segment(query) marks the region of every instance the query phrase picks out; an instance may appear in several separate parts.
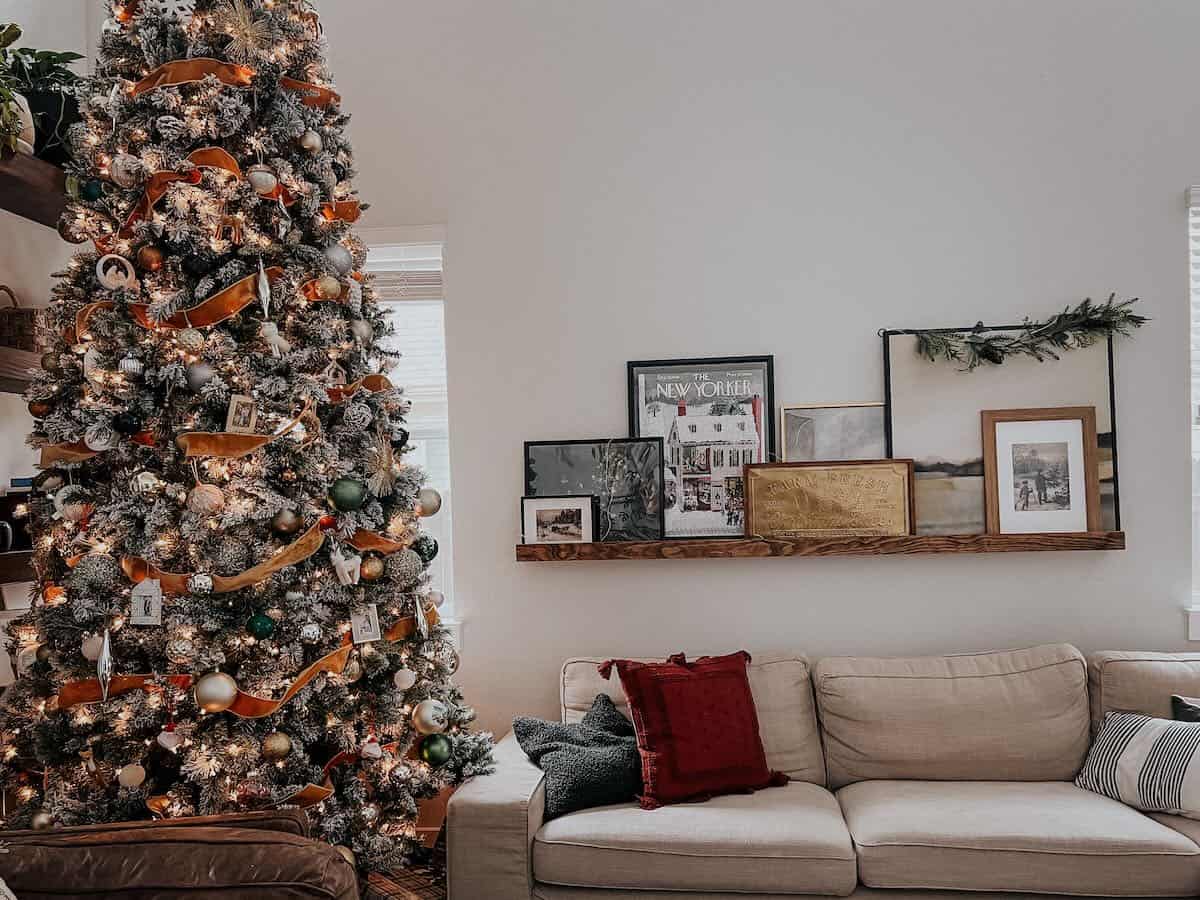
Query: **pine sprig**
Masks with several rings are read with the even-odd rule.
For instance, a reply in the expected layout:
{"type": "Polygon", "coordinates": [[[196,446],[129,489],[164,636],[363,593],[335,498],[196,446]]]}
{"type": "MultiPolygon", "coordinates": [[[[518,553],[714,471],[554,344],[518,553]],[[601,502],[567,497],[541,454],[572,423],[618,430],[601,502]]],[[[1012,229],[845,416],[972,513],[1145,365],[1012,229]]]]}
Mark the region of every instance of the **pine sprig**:
{"type": "Polygon", "coordinates": [[[915,335],[917,353],[933,363],[940,360],[959,363],[964,371],[971,371],[984,364],[999,365],[1012,356],[1028,356],[1040,362],[1059,359],[1061,353],[1091,346],[1114,335],[1127,336],[1151,320],[1131,311],[1138,298],[1117,301],[1113,293],[1104,303],[1095,303],[1089,298],[1043,321],[1025,320],[1017,333],[992,330],[980,322],[970,331],[924,331],[902,332],[915,335]]]}

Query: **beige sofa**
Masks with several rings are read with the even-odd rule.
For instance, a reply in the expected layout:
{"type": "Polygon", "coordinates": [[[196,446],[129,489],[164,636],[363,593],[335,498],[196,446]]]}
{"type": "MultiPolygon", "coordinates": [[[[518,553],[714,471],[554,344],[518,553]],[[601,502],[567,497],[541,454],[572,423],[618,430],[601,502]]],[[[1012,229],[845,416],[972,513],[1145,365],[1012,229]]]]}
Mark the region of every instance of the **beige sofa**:
{"type": "MultiPolygon", "coordinates": [[[[754,660],[749,674],[768,762],[793,778],[788,786],[644,812],[634,803],[586,810],[543,822],[542,772],[529,762],[510,734],[497,747],[498,772],[463,786],[448,808],[450,900],[593,900],[722,898],[731,894],[762,900],[800,895],[885,900],[942,900],[959,897],[1103,896],[1195,897],[1200,894],[1200,821],[1140,812],[1072,785],[1089,748],[1090,732],[1108,710],[1134,710],[1169,718],[1171,693],[1200,695],[1200,654],[1101,652],[1087,660],[1072,645],[1058,644],[1004,652],[921,658],[829,658],[811,667],[803,657],[754,660]]],[[[618,680],[604,681],[595,670],[600,659],[571,659],[561,669],[562,719],[577,722],[598,692],[625,706],[618,680]]]]}

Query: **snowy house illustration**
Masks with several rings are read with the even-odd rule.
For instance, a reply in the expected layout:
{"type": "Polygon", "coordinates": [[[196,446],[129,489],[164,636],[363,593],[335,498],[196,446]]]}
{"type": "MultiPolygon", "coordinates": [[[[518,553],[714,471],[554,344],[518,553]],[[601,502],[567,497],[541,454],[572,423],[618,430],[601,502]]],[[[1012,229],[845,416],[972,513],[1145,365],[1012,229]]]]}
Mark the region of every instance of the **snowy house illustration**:
{"type": "Polygon", "coordinates": [[[742,482],[744,466],[760,460],[762,409],[762,399],[756,396],[751,399],[751,414],[695,415],[681,401],[666,440],[667,466],[675,483],[674,507],[684,511],[717,511],[742,508],[743,496],[742,482]]]}

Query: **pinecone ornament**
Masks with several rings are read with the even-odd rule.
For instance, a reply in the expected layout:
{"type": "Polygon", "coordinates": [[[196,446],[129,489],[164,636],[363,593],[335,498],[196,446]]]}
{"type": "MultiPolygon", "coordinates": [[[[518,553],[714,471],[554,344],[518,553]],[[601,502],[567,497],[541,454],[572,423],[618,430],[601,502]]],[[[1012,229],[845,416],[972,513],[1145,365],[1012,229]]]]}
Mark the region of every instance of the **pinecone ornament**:
{"type": "Polygon", "coordinates": [[[356,431],[362,431],[369,427],[373,420],[373,415],[370,408],[367,404],[359,402],[353,402],[346,409],[344,416],[344,422],[346,426],[356,431]]]}

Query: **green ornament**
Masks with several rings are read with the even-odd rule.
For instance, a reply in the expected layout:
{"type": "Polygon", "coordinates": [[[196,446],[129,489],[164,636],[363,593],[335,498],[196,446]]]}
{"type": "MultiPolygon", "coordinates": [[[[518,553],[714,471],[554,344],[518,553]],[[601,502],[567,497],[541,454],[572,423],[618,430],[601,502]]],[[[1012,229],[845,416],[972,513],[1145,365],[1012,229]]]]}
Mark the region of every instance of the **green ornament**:
{"type": "Polygon", "coordinates": [[[266,639],[272,636],[275,630],[276,625],[273,619],[262,613],[256,613],[249,618],[246,624],[246,630],[255,638],[261,640],[266,639]]]}
{"type": "Polygon", "coordinates": [[[437,555],[439,550],[438,542],[431,536],[427,534],[420,534],[411,545],[411,549],[416,552],[427,566],[437,555]]]}
{"type": "Polygon", "coordinates": [[[90,179],[81,184],[79,188],[79,195],[84,201],[94,202],[100,199],[103,194],[103,184],[100,180],[90,179]]]}
{"type": "Polygon", "coordinates": [[[437,733],[426,736],[421,740],[419,753],[422,760],[436,767],[443,765],[450,759],[453,747],[451,740],[443,734],[437,733]]]}
{"type": "Polygon", "coordinates": [[[365,501],[367,492],[366,485],[355,478],[343,477],[336,480],[329,489],[329,496],[335,507],[342,512],[356,511],[362,507],[365,501]]]}

